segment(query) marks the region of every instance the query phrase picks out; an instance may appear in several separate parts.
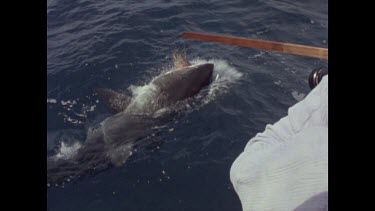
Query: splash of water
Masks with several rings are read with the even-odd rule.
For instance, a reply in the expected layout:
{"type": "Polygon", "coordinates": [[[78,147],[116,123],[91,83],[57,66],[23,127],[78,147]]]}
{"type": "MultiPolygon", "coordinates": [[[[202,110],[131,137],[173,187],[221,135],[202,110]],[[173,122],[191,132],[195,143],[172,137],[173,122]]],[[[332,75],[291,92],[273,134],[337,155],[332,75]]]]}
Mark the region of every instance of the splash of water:
{"type": "Polygon", "coordinates": [[[214,63],[214,69],[212,77],[213,80],[209,86],[208,93],[206,96],[198,95],[197,98],[204,98],[202,102],[204,105],[208,103],[217,98],[219,94],[223,94],[229,91],[231,86],[237,82],[241,78],[243,74],[234,67],[229,64],[226,60],[216,59],[211,59],[207,60],[198,58],[196,58],[189,62],[193,65],[197,65],[207,63],[214,63]]]}
{"type": "Polygon", "coordinates": [[[198,65],[208,63],[213,63],[214,65],[213,78],[216,78],[218,75],[221,79],[218,81],[223,81],[234,82],[240,78],[244,75],[240,72],[234,67],[229,64],[226,60],[218,59],[211,59],[207,60],[199,58],[195,58],[189,62],[193,65],[198,65]]]}
{"type": "Polygon", "coordinates": [[[129,111],[134,112],[132,113],[137,113],[141,111],[145,111],[144,106],[150,105],[150,101],[151,101],[151,105],[153,104],[152,100],[154,99],[154,96],[156,92],[156,87],[151,83],[143,86],[130,86],[129,89],[131,91],[132,95],[132,100],[127,109],[129,111]]]}
{"type": "Polygon", "coordinates": [[[61,145],[59,149],[57,154],[52,157],[55,159],[64,159],[66,160],[72,158],[82,146],[79,142],[76,142],[70,145],[66,144],[65,142],[61,142],[61,145]]]}

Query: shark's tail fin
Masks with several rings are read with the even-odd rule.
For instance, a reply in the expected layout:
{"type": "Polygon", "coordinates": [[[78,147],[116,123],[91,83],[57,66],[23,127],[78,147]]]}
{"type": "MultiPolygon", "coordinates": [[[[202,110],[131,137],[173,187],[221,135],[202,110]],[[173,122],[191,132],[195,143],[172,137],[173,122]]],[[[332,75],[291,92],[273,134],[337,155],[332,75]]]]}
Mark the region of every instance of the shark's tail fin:
{"type": "Polygon", "coordinates": [[[108,159],[106,159],[103,149],[104,144],[101,142],[97,142],[97,143],[84,146],[81,147],[73,157],[69,158],[57,158],[56,156],[52,156],[47,158],[47,181],[49,185],[60,185],[77,179],[95,172],[101,171],[107,169],[111,165],[108,159]]]}
{"type": "Polygon", "coordinates": [[[77,151],[71,158],[51,156],[47,158],[47,181],[50,186],[59,185],[102,171],[112,166],[116,166],[117,167],[123,165],[132,153],[133,144],[130,142],[126,144],[118,143],[120,144],[108,143],[104,140],[104,135],[101,130],[94,130],[86,140],[84,145],[80,148],[77,151]]]}
{"type": "Polygon", "coordinates": [[[62,185],[69,182],[74,179],[76,179],[79,175],[75,169],[77,169],[77,165],[70,161],[59,159],[61,160],[57,160],[54,158],[47,158],[47,180],[48,186],[55,186],[62,185]]]}

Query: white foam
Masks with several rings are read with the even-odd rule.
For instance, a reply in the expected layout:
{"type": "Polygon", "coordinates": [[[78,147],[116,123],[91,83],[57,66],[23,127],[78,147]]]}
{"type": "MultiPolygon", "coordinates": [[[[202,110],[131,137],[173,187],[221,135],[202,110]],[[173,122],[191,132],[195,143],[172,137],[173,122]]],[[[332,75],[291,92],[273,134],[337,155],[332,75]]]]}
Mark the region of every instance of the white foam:
{"type": "Polygon", "coordinates": [[[252,58],[255,58],[263,56],[265,53],[266,52],[261,51],[260,53],[253,56],[252,58]]]}
{"type": "Polygon", "coordinates": [[[130,91],[132,92],[133,98],[128,108],[133,108],[142,109],[144,105],[148,103],[150,99],[153,99],[153,96],[156,90],[156,88],[151,82],[150,84],[143,86],[135,86],[133,85],[129,87],[130,91]]]}
{"type": "Polygon", "coordinates": [[[70,122],[74,124],[83,124],[83,122],[79,120],[71,118],[71,117],[66,115],[65,113],[64,116],[64,122],[70,122]]]}
{"type": "Polygon", "coordinates": [[[90,112],[94,111],[94,110],[96,106],[97,105],[92,105],[94,106],[91,106],[89,110],[86,110],[90,112]]]}
{"type": "MultiPolygon", "coordinates": [[[[59,115],[63,115],[64,121],[65,122],[69,122],[76,125],[80,124],[84,124],[84,122],[76,118],[78,117],[83,118],[87,118],[87,113],[92,112],[96,109],[96,105],[95,104],[91,105],[84,105],[86,104],[79,105],[77,101],[79,101],[79,98],[78,98],[74,100],[67,99],[69,100],[64,101],[64,100],[59,101],[62,106],[62,108],[69,112],[59,113],[59,115]],[[80,110],[82,111],[78,112],[77,111],[77,107],[81,107],[80,110]],[[70,116],[71,113],[75,114],[73,115],[75,116],[70,116]]],[[[47,99],[47,103],[52,103],[56,104],[58,100],[54,99],[47,99]]],[[[90,96],[86,96],[86,98],[90,99],[90,96]]],[[[96,104],[100,101],[96,100],[96,104]]]]}
{"type": "Polygon", "coordinates": [[[305,95],[304,93],[299,93],[296,91],[294,91],[291,93],[295,100],[300,101],[304,99],[305,95]]]}
{"type": "Polygon", "coordinates": [[[274,81],[274,84],[279,85],[277,86],[283,87],[281,80],[277,80],[279,81],[274,81]]]}
{"type": "Polygon", "coordinates": [[[61,141],[61,145],[58,152],[54,157],[56,159],[69,159],[73,157],[81,147],[82,146],[79,142],[75,142],[75,143],[71,145],[67,145],[66,143],[62,142],[61,141]]]}
{"type": "Polygon", "coordinates": [[[226,60],[217,59],[203,60],[205,59],[196,58],[189,62],[193,65],[197,65],[207,63],[213,63],[214,65],[213,77],[215,78],[218,75],[220,75],[220,80],[224,81],[229,81],[233,82],[239,79],[243,75],[241,72],[237,71],[237,69],[230,65],[228,63],[226,60]]]}
{"type": "Polygon", "coordinates": [[[55,99],[47,99],[47,103],[52,103],[56,104],[57,102],[57,100],[55,99]]]}

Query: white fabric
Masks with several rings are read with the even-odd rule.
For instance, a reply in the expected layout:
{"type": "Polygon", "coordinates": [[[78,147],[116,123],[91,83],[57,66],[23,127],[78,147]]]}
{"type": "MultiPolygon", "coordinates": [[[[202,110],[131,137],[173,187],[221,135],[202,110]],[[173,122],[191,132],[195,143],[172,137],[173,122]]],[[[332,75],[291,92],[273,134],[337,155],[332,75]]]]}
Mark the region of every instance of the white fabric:
{"type": "Polygon", "coordinates": [[[283,118],[273,125],[267,125],[264,133],[259,133],[248,142],[243,153],[235,160],[231,168],[230,177],[234,187],[241,201],[242,207],[244,211],[281,211],[300,210],[313,211],[328,210],[328,75],[326,75],[318,85],[302,100],[288,110],[288,116],[283,118]]]}

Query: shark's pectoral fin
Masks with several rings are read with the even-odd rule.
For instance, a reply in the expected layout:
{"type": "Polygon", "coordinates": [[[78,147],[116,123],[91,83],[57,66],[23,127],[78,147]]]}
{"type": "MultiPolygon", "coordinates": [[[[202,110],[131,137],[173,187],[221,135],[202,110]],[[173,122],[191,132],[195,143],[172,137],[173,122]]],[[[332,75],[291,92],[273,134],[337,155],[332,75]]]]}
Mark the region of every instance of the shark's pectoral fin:
{"type": "Polygon", "coordinates": [[[110,89],[104,88],[96,88],[95,91],[104,103],[111,111],[111,112],[116,113],[120,112],[126,109],[126,107],[130,104],[131,100],[131,97],[121,93],[119,93],[110,89]]]}

